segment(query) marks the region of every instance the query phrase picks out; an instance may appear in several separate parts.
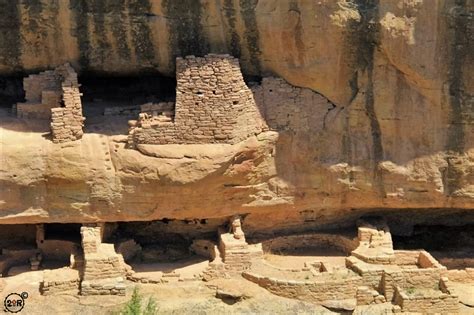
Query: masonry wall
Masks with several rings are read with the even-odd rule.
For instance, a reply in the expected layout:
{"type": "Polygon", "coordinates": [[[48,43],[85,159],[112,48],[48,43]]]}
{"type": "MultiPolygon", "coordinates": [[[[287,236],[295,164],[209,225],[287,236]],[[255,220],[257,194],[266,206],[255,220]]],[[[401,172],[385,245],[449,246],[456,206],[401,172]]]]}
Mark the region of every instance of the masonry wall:
{"type": "Polygon", "coordinates": [[[58,80],[57,74],[53,70],[49,70],[36,74],[30,75],[23,80],[23,85],[25,92],[25,97],[27,102],[40,102],[42,98],[42,91],[49,90],[60,91],[61,86],[58,80]]]}
{"type": "Polygon", "coordinates": [[[410,296],[397,287],[395,293],[395,303],[401,306],[403,312],[413,312],[427,314],[437,313],[448,314],[455,314],[459,313],[459,301],[457,296],[446,293],[440,292],[439,296],[410,296]]]}
{"type": "Polygon", "coordinates": [[[102,243],[104,230],[102,225],[92,225],[86,225],[81,227],[82,245],[84,253],[84,267],[81,286],[81,295],[93,295],[112,294],[125,295],[125,285],[123,281],[126,271],[126,266],[122,256],[116,253],[113,244],[106,244],[102,243]]]}
{"type": "Polygon", "coordinates": [[[323,96],[309,89],[296,87],[291,85],[283,79],[272,77],[267,77],[262,80],[261,84],[252,88],[257,105],[262,111],[264,115],[266,123],[270,129],[280,131],[290,130],[295,131],[299,130],[304,131],[316,131],[324,129],[326,123],[330,121],[337,112],[336,107],[323,96]]]}
{"type": "Polygon", "coordinates": [[[67,268],[63,268],[54,270],[43,270],[43,280],[40,284],[40,291],[42,295],[53,295],[70,292],[69,293],[77,294],[79,291],[80,281],[79,272],[75,270],[65,267],[67,268]]]}
{"type": "Polygon", "coordinates": [[[311,302],[320,303],[329,300],[340,300],[356,298],[357,288],[361,283],[361,277],[352,277],[344,279],[317,281],[315,281],[280,280],[256,274],[251,272],[246,271],[242,274],[246,279],[253,282],[266,289],[272,293],[281,296],[311,302]]]}
{"type": "Polygon", "coordinates": [[[174,121],[164,120],[158,116],[147,120],[143,119],[133,122],[131,126],[129,143],[134,145],[142,143],[151,144],[165,144],[236,143],[262,131],[265,127],[261,114],[254,100],[252,92],[246,85],[243,79],[238,60],[227,55],[207,55],[203,57],[188,56],[184,58],[177,58],[176,67],[177,85],[174,121]]]}
{"type": "Polygon", "coordinates": [[[342,252],[348,254],[357,247],[358,241],[342,235],[317,233],[319,234],[307,234],[284,236],[278,237],[262,242],[262,247],[265,252],[276,252],[283,251],[287,249],[302,248],[318,248],[322,247],[333,248],[342,252]]]}
{"type": "Polygon", "coordinates": [[[53,142],[58,143],[72,141],[82,138],[83,132],[82,128],[85,120],[82,113],[81,93],[79,91],[79,86],[77,76],[74,70],[70,65],[67,64],[56,69],[62,78],[61,88],[62,90],[62,98],[64,107],[55,108],[51,109],[52,116],[51,127],[53,142]]]}
{"type": "Polygon", "coordinates": [[[38,119],[50,119],[51,115],[51,109],[60,106],[61,98],[61,87],[60,78],[55,71],[48,70],[43,72],[26,77],[23,81],[23,85],[25,92],[26,103],[16,103],[16,113],[19,118],[38,119]]]}

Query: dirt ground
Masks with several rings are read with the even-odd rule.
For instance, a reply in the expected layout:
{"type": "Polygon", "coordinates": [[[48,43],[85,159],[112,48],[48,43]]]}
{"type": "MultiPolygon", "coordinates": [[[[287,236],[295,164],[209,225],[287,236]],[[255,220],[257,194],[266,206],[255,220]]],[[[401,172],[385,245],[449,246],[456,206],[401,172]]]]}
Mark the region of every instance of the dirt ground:
{"type": "Polygon", "coordinates": [[[40,272],[28,272],[6,279],[6,287],[1,294],[2,298],[11,292],[28,292],[29,295],[25,302],[25,307],[21,314],[43,315],[58,314],[76,314],[87,315],[110,314],[119,310],[129,300],[134,287],[137,286],[144,297],[145,302],[150,296],[156,300],[158,307],[158,314],[287,314],[335,314],[323,307],[303,302],[280,297],[271,294],[257,285],[242,279],[237,280],[223,279],[209,283],[197,281],[180,283],[161,284],[157,285],[128,283],[127,296],[79,296],[71,294],[66,294],[47,296],[41,296],[38,289],[41,276],[40,272]],[[241,301],[231,304],[216,297],[217,290],[230,291],[233,295],[241,297],[241,301]]]}

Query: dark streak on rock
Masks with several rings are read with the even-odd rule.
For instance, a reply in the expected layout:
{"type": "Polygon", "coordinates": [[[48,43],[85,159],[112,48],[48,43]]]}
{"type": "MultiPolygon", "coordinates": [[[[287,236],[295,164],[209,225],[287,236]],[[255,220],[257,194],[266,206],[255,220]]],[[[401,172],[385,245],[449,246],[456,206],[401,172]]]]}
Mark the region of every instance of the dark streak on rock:
{"type": "Polygon", "coordinates": [[[127,37],[127,30],[124,21],[128,20],[127,19],[125,0],[108,0],[108,5],[111,11],[111,30],[116,42],[118,55],[122,62],[129,62],[131,54],[130,53],[130,48],[128,44],[127,37]]]}
{"type": "Polygon", "coordinates": [[[223,8],[226,19],[228,24],[230,36],[230,50],[231,54],[235,57],[240,58],[241,54],[240,41],[240,37],[237,32],[236,25],[236,10],[234,6],[234,0],[224,0],[223,8]]]}
{"type": "Polygon", "coordinates": [[[60,24],[59,17],[59,7],[60,9],[59,2],[61,0],[51,0],[48,8],[47,9],[51,14],[52,18],[50,27],[52,28],[52,33],[54,41],[58,45],[53,49],[48,49],[48,54],[49,60],[55,60],[56,54],[63,51],[64,47],[62,37],[62,28],[60,24]]]}
{"type": "Polygon", "coordinates": [[[93,0],[90,7],[93,21],[92,27],[95,39],[96,39],[94,49],[94,61],[97,65],[101,65],[105,64],[110,57],[111,45],[108,41],[107,36],[107,31],[105,26],[106,12],[106,5],[105,1],[101,0],[93,0]]]}
{"type": "Polygon", "coordinates": [[[21,62],[21,52],[20,27],[20,13],[17,1],[9,0],[0,0],[0,12],[2,13],[2,17],[0,20],[0,65],[8,67],[14,71],[20,71],[22,67],[21,62]]]}
{"type": "Polygon", "coordinates": [[[24,37],[28,38],[29,45],[36,54],[42,54],[44,51],[48,56],[53,57],[50,51],[46,49],[44,44],[47,39],[48,33],[48,20],[42,18],[43,5],[40,0],[32,0],[28,1],[23,1],[22,6],[24,10],[23,17],[24,15],[23,23],[22,32],[27,35],[24,37]]]}
{"type": "Polygon", "coordinates": [[[150,26],[150,18],[154,16],[151,12],[151,5],[149,0],[130,0],[129,7],[129,15],[131,27],[132,40],[133,42],[138,65],[145,68],[153,67],[155,55],[155,49],[153,43],[150,26]]]}
{"type": "Polygon", "coordinates": [[[258,0],[240,0],[240,5],[242,18],[245,27],[244,36],[246,42],[250,60],[249,61],[252,65],[254,69],[255,74],[261,74],[260,58],[261,52],[259,46],[259,32],[257,24],[256,15],[256,7],[258,3],[258,0]]]}
{"type": "MultiPolygon", "coordinates": [[[[42,23],[41,13],[43,9],[43,6],[40,0],[30,0],[23,3],[26,12],[26,16],[28,20],[28,22],[25,28],[28,32],[34,33],[36,35],[41,37],[45,36],[44,24],[43,26],[42,23]]],[[[39,47],[34,47],[37,48],[39,47]]]]}
{"type": "Polygon", "coordinates": [[[90,55],[91,45],[89,35],[89,27],[88,22],[89,6],[87,0],[70,0],[70,8],[72,12],[73,16],[75,20],[75,27],[73,35],[77,40],[79,52],[79,64],[82,71],[87,71],[90,65],[90,55]]]}
{"type": "Polygon", "coordinates": [[[466,0],[456,0],[456,7],[453,16],[447,16],[450,20],[448,25],[451,24],[453,35],[448,37],[453,39],[450,49],[450,56],[449,87],[451,110],[451,121],[448,132],[448,137],[447,150],[459,153],[463,153],[465,142],[464,128],[462,123],[463,117],[463,92],[464,88],[463,81],[463,67],[464,61],[468,53],[467,46],[469,40],[467,26],[468,21],[467,17],[460,14],[465,10],[466,0]]]}
{"type": "Polygon", "coordinates": [[[358,81],[357,76],[365,73],[367,76],[367,85],[365,89],[365,110],[366,114],[369,119],[372,138],[372,152],[374,180],[377,190],[381,196],[385,196],[382,174],[378,166],[384,157],[384,153],[382,143],[382,135],[380,125],[376,115],[375,107],[373,74],[374,68],[374,53],[379,41],[378,8],[378,0],[356,0],[354,3],[360,15],[360,22],[354,22],[349,25],[348,40],[351,47],[349,51],[349,55],[354,66],[354,73],[349,83],[353,92],[352,101],[356,97],[359,92],[358,81]]]}
{"type": "Polygon", "coordinates": [[[209,52],[209,44],[203,32],[203,28],[201,22],[202,10],[201,1],[191,0],[182,0],[178,1],[172,0],[163,0],[163,7],[168,19],[169,33],[170,31],[169,45],[171,52],[171,57],[173,64],[175,60],[175,57],[180,56],[193,55],[202,56],[209,52]]]}
{"type": "Polygon", "coordinates": [[[463,164],[459,156],[464,153],[465,145],[465,135],[464,126],[474,122],[474,105],[473,96],[465,92],[464,75],[464,69],[469,60],[472,65],[473,60],[472,51],[474,51],[474,29],[472,21],[474,16],[474,12],[469,10],[466,5],[466,0],[456,0],[454,8],[448,7],[447,24],[450,28],[448,38],[452,39],[449,49],[450,53],[450,67],[448,76],[449,92],[449,98],[451,107],[450,120],[448,131],[446,148],[448,152],[447,157],[447,167],[443,173],[445,192],[449,197],[462,187],[461,179],[463,172],[458,166],[463,164]]]}

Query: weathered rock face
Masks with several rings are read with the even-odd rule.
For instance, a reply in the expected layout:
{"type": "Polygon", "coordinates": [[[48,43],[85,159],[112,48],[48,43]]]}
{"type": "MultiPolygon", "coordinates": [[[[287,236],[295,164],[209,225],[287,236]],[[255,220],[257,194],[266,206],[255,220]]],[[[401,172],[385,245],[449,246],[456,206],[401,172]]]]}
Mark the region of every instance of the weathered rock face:
{"type": "Polygon", "coordinates": [[[107,136],[98,132],[86,134],[81,142],[55,146],[37,133],[30,133],[34,126],[20,126],[7,118],[2,121],[0,180],[0,223],[142,220],[165,218],[212,218],[249,213],[244,222],[248,230],[271,229],[277,224],[290,228],[306,224],[322,226],[327,223],[351,220],[362,212],[410,209],[429,218],[459,210],[470,214],[474,208],[474,81],[472,77],[474,61],[473,18],[474,0],[435,1],[411,0],[372,1],[368,0],[310,1],[235,0],[199,1],[133,1],[71,0],[67,1],[8,1],[0,4],[0,73],[10,75],[50,68],[69,61],[79,71],[130,75],[153,71],[173,76],[175,57],[190,54],[229,53],[239,58],[245,75],[280,76],[292,85],[309,89],[297,89],[284,83],[264,83],[255,90],[255,97],[263,99],[266,116],[276,118],[275,133],[265,133],[234,146],[223,146],[156,149],[144,146],[137,151],[124,149],[123,136],[107,136]],[[288,89],[275,99],[269,98],[269,90],[288,89]],[[329,100],[317,101],[310,89],[323,95],[329,100]],[[282,123],[280,116],[290,118],[282,123]]]}
{"type": "Polygon", "coordinates": [[[7,74],[50,68],[70,61],[78,70],[122,74],[150,71],[174,76],[174,61],[176,56],[201,55],[208,53],[229,53],[239,58],[246,74],[264,75],[275,74],[298,86],[308,87],[323,94],[336,104],[347,106],[362,86],[362,79],[356,75],[369,69],[372,79],[376,79],[378,74],[389,75],[390,80],[373,80],[374,89],[391,90],[396,95],[408,88],[423,98],[438,105],[446,102],[453,85],[463,85],[465,92],[472,91],[473,82],[469,75],[472,70],[472,13],[474,2],[470,0],[425,1],[421,0],[324,0],[318,1],[228,0],[206,1],[137,0],[129,2],[119,1],[85,0],[54,1],[37,0],[33,1],[8,1],[1,4],[0,45],[0,73],[7,74]]]}

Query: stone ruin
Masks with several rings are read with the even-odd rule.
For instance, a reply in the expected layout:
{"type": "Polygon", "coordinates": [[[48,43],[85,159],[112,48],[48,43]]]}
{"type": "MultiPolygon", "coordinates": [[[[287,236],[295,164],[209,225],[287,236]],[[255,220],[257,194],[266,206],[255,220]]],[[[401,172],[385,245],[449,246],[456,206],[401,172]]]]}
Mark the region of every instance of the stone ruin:
{"type": "Polygon", "coordinates": [[[24,86],[26,102],[16,104],[16,113],[19,118],[30,118],[50,120],[50,125],[53,142],[59,143],[77,140],[82,138],[84,121],[85,119],[82,114],[81,94],[79,90],[80,86],[78,82],[77,74],[69,64],[66,64],[58,67],[54,70],[45,71],[38,74],[31,75],[24,79],[24,86]]]}
{"type": "Polygon", "coordinates": [[[41,270],[43,279],[39,291],[44,295],[68,293],[87,295],[125,295],[127,283],[136,282],[158,284],[183,281],[207,281],[243,278],[254,283],[276,295],[305,301],[329,307],[342,307],[351,310],[361,306],[384,304],[394,312],[432,312],[459,313],[459,299],[452,282],[474,284],[474,269],[449,270],[424,250],[394,250],[390,230],[384,220],[360,219],[356,238],[349,233],[316,233],[285,235],[249,243],[245,235],[241,216],[234,216],[228,219],[228,223],[218,227],[216,232],[217,242],[213,238],[203,239],[194,239],[189,248],[190,253],[208,259],[202,268],[192,267],[192,260],[185,261],[184,265],[191,266],[192,275],[182,274],[183,270],[172,270],[165,272],[137,272],[129,261],[145,250],[132,239],[119,238],[111,242],[103,242],[117,231],[104,224],[83,224],[80,228],[80,244],[68,240],[46,239],[44,224],[36,224],[36,248],[3,249],[0,256],[0,272],[5,276],[9,268],[27,263],[31,270],[41,270]],[[308,248],[313,247],[328,249],[333,248],[343,253],[344,265],[335,265],[330,261],[308,260],[302,268],[294,264],[289,268],[274,265],[264,256],[273,251],[280,252],[285,249],[308,248]],[[68,258],[70,266],[51,270],[43,266],[48,258],[68,258]]]}
{"type": "MultiPolygon", "coordinates": [[[[127,282],[155,283],[160,284],[172,281],[188,281],[244,278],[277,295],[331,307],[344,303],[346,309],[376,304],[389,304],[393,312],[435,312],[458,313],[459,300],[452,282],[474,284],[474,269],[449,270],[424,250],[395,250],[388,224],[382,219],[365,219],[358,222],[357,237],[326,233],[316,233],[280,236],[254,243],[246,238],[240,216],[233,216],[227,224],[215,228],[213,239],[194,239],[188,250],[192,253],[208,259],[204,268],[192,276],[180,274],[180,271],[164,272],[154,276],[134,271],[128,262],[145,250],[132,238],[115,244],[104,242],[105,224],[83,224],[80,230],[81,244],[60,240],[46,240],[43,223],[36,226],[36,248],[20,249],[2,249],[0,257],[0,273],[5,274],[11,267],[26,263],[31,270],[42,270],[41,294],[46,295],[68,292],[84,295],[125,295],[127,282]],[[334,266],[324,261],[309,261],[301,268],[285,268],[272,265],[265,260],[265,254],[273,250],[312,245],[324,248],[335,248],[344,254],[344,266],[334,266]],[[69,259],[70,266],[54,270],[43,270],[45,258],[69,259]]],[[[311,129],[322,130],[326,121],[336,114],[335,107],[324,97],[312,91],[295,87],[278,78],[264,78],[261,84],[250,89],[244,82],[237,59],[226,55],[207,55],[203,57],[189,56],[177,59],[177,79],[176,102],[147,103],[140,106],[108,108],[103,116],[138,114],[138,120],[129,121],[128,147],[134,148],[142,144],[197,144],[218,143],[233,144],[266,130],[290,131],[311,129]]],[[[58,143],[80,139],[84,122],[77,75],[68,64],[53,70],[30,76],[24,80],[27,102],[16,104],[17,117],[50,120],[53,142],[58,143]]]]}
{"type": "Polygon", "coordinates": [[[240,68],[238,60],[228,55],[213,55],[209,54],[204,57],[189,56],[176,59],[176,75],[177,79],[176,100],[173,112],[166,104],[158,104],[153,108],[139,114],[138,120],[133,120],[129,122],[130,129],[128,143],[131,148],[139,144],[190,144],[213,143],[226,143],[233,144],[241,141],[252,135],[260,133],[265,127],[264,123],[251,91],[245,83],[240,68]]]}
{"type": "MultiPolygon", "coordinates": [[[[327,249],[332,239],[333,245],[339,248],[353,248],[346,260],[345,268],[332,268],[328,265],[316,262],[306,264],[305,268],[281,269],[264,262],[253,260],[250,268],[242,273],[245,278],[260,285],[275,294],[286,297],[299,299],[330,307],[344,302],[349,309],[353,309],[358,306],[391,302],[393,305],[392,312],[413,312],[432,313],[440,311],[444,313],[455,313],[459,312],[458,296],[454,293],[449,280],[451,273],[427,252],[422,250],[414,251],[393,250],[390,232],[388,227],[382,219],[374,222],[360,221],[356,242],[336,236],[314,234],[312,242],[322,241],[327,249]],[[319,236],[323,239],[318,240],[319,236]]],[[[299,239],[289,236],[292,241],[303,241],[312,236],[304,235],[299,239]]],[[[473,281],[474,270],[469,269],[470,274],[467,281],[473,281]]],[[[282,237],[279,242],[285,241],[288,237],[282,237]]],[[[287,242],[286,246],[295,246],[287,242]]]]}

